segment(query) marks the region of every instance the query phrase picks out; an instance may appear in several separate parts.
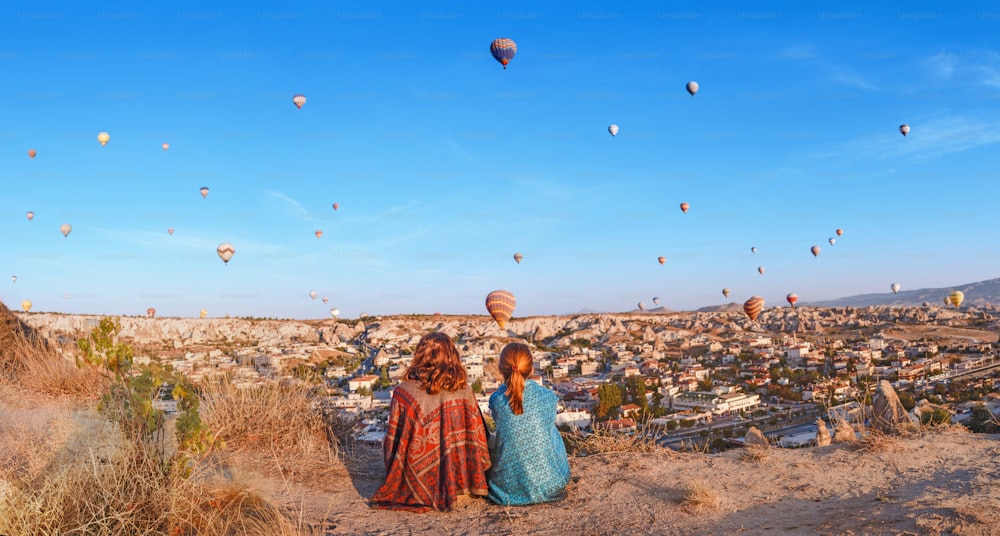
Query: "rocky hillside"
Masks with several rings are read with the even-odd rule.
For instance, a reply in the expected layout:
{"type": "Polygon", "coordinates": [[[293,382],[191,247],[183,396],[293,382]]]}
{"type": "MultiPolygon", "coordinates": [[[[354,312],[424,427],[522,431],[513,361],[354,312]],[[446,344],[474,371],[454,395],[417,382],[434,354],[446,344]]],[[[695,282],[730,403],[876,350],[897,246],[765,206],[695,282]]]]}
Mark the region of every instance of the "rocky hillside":
{"type": "Polygon", "coordinates": [[[943,305],[943,298],[956,290],[962,291],[965,295],[963,306],[969,305],[983,307],[993,304],[1000,304],[1000,278],[942,288],[927,288],[912,290],[900,290],[897,294],[893,294],[889,287],[890,283],[886,283],[886,289],[885,293],[864,294],[825,301],[804,303],[804,305],[823,307],[842,307],[849,306],[853,307],[874,306],[920,306],[925,302],[935,306],[943,305]]]}

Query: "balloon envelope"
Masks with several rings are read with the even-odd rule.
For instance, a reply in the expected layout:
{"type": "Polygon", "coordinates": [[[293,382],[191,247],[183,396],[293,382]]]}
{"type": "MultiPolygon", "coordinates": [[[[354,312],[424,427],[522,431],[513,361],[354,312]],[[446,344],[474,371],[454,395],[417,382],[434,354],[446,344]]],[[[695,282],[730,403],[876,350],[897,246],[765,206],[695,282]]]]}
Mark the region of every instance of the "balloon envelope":
{"type": "Polygon", "coordinates": [[[743,308],[745,314],[749,317],[751,321],[755,321],[763,309],[765,301],[761,296],[753,296],[744,303],[743,308]]]}
{"type": "Polygon", "coordinates": [[[660,265],[664,264],[666,260],[666,257],[662,256],[659,256],[657,260],[660,265]]]}
{"type": "Polygon", "coordinates": [[[639,310],[641,311],[645,311],[645,306],[644,302],[639,301],[637,305],[639,310]]]}
{"type": "Polygon", "coordinates": [[[696,94],[699,89],[699,84],[695,81],[691,81],[686,84],[686,89],[692,97],[696,94]]]}
{"type": "Polygon", "coordinates": [[[102,132],[98,134],[97,138],[100,143],[102,147],[106,145],[110,139],[110,135],[106,132],[102,132]]]}
{"type": "Polygon", "coordinates": [[[293,96],[293,104],[299,109],[301,109],[303,105],[304,105],[306,101],[306,97],[303,95],[300,94],[293,96]]]}
{"type": "Polygon", "coordinates": [[[25,300],[21,302],[21,306],[24,312],[29,312],[32,306],[32,302],[29,300],[25,300]]]}
{"type": "Polygon", "coordinates": [[[652,300],[655,306],[660,304],[660,298],[658,297],[653,297],[652,300]]]}
{"type": "Polygon", "coordinates": [[[898,293],[901,287],[899,283],[892,283],[890,288],[894,294],[898,293]]]}
{"type": "Polygon", "coordinates": [[[339,209],[339,203],[334,203],[333,202],[332,207],[335,211],[339,209]]]}
{"type": "Polygon", "coordinates": [[[680,208],[682,211],[685,215],[688,210],[690,205],[686,202],[682,202],[681,204],[680,202],[680,208]]]}
{"type": "Polygon", "coordinates": [[[146,310],[147,317],[154,317],[156,313],[156,309],[151,307],[146,310]]]}
{"type": "Polygon", "coordinates": [[[199,191],[200,191],[200,193],[203,198],[207,198],[208,192],[209,194],[209,188],[207,187],[201,187],[199,191]]]}
{"type": "Polygon", "coordinates": [[[329,298],[325,296],[322,299],[323,303],[326,304],[329,302],[329,298]]]}
{"type": "Polygon", "coordinates": [[[29,222],[30,221],[34,218],[35,215],[33,211],[29,211],[25,214],[29,222]]]}
{"type": "Polygon", "coordinates": [[[339,316],[340,314],[340,310],[337,308],[331,308],[330,311],[331,316],[335,318],[339,316]]]}
{"type": "Polygon", "coordinates": [[[751,247],[751,251],[754,255],[756,253],[758,248],[756,247],[751,247]]]}
{"type": "Polygon", "coordinates": [[[12,282],[16,283],[17,279],[17,277],[18,276],[14,275],[10,277],[12,282]]]}
{"type": "Polygon", "coordinates": [[[947,297],[951,304],[957,307],[963,302],[964,298],[964,293],[961,291],[955,290],[947,297]]]}
{"type": "Polygon", "coordinates": [[[168,228],[167,232],[168,232],[169,236],[170,235],[174,234],[174,228],[168,228]]]}
{"type": "Polygon", "coordinates": [[[491,43],[490,50],[493,57],[504,66],[504,70],[517,51],[516,43],[512,39],[506,38],[498,38],[491,43]]]}
{"type": "Polygon", "coordinates": [[[609,132],[612,136],[616,136],[619,130],[619,127],[615,124],[613,124],[608,127],[609,132]]]}
{"type": "Polygon", "coordinates": [[[831,246],[835,244],[836,243],[836,239],[831,237],[831,238],[828,239],[828,242],[831,246]]]}
{"type": "Polygon", "coordinates": [[[73,227],[69,224],[65,224],[65,223],[60,226],[60,232],[65,236],[63,237],[68,237],[68,233],[69,235],[73,227]]]}
{"type": "Polygon", "coordinates": [[[722,294],[726,297],[728,298],[731,292],[729,288],[723,288],[722,290],[722,294]]]}
{"type": "Polygon", "coordinates": [[[310,298],[314,300],[317,296],[317,292],[315,291],[310,291],[309,294],[310,298]]]}
{"type": "Polygon", "coordinates": [[[225,242],[217,245],[217,253],[219,257],[223,260],[226,265],[229,261],[233,256],[235,252],[235,247],[231,243],[225,242]]]}
{"type": "Polygon", "coordinates": [[[504,290],[496,290],[488,294],[485,301],[486,308],[501,329],[505,329],[507,322],[510,318],[516,306],[516,299],[514,295],[508,291],[504,290]]]}
{"type": "Polygon", "coordinates": [[[761,266],[759,266],[757,270],[762,276],[765,272],[765,267],[761,266]]]}
{"type": "Polygon", "coordinates": [[[315,234],[316,238],[321,238],[323,235],[323,231],[321,230],[317,230],[313,233],[315,234]]]}
{"type": "Polygon", "coordinates": [[[207,317],[208,313],[209,312],[205,309],[201,309],[199,313],[199,317],[203,319],[207,317]]]}
{"type": "Polygon", "coordinates": [[[798,301],[798,297],[795,293],[790,293],[786,296],[786,300],[794,307],[797,301],[798,301]]]}
{"type": "Polygon", "coordinates": [[[818,256],[818,255],[821,251],[819,246],[817,245],[813,245],[810,250],[814,257],[818,256]]]}
{"type": "Polygon", "coordinates": [[[28,150],[28,156],[32,159],[34,159],[37,154],[37,151],[33,148],[28,150]]]}
{"type": "Polygon", "coordinates": [[[902,124],[899,128],[899,131],[904,137],[907,136],[910,131],[910,127],[906,124],[902,124]]]}
{"type": "Polygon", "coordinates": [[[839,228],[835,230],[838,237],[843,235],[843,229],[839,228]]]}
{"type": "Polygon", "coordinates": [[[517,264],[518,263],[519,264],[523,259],[523,255],[520,253],[515,253],[513,257],[517,264]]]}
{"type": "Polygon", "coordinates": [[[164,151],[168,150],[170,146],[169,143],[163,143],[161,146],[164,151]]]}

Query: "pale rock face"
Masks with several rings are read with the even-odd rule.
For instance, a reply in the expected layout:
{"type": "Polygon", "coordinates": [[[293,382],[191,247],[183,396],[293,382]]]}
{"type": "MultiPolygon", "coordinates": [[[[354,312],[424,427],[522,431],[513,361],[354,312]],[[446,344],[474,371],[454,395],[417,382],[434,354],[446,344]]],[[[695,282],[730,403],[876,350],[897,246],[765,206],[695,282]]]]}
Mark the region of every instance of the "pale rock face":
{"type": "Polygon", "coordinates": [[[888,380],[881,380],[873,396],[872,417],[872,426],[881,432],[890,433],[897,431],[900,426],[913,424],[913,419],[903,406],[896,392],[888,380]]]}
{"type": "Polygon", "coordinates": [[[854,443],[857,439],[856,431],[850,423],[842,419],[837,425],[835,431],[834,442],[839,443],[854,443]]]}
{"type": "Polygon", "coordinates": [[[744,445],[748,447],[755,445],[769,446],[769,442],[765,435],[755,426],[751,426],[746,433],[744,437],[744,445]]]}

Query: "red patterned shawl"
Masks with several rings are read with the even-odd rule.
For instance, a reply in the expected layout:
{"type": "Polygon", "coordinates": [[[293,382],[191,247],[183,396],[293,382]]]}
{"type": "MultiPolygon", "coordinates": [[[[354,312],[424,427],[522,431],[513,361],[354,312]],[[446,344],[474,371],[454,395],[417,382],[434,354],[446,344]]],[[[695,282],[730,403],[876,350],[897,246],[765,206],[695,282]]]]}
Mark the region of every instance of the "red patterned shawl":
{"type": "Polygon", "coordinates": [[[383,448],[387,476],[385,482],[371,499],[371,507],[378,508],[424,512],[432,510],[449,511],[459,495],[467,493],[484,496],[488,494],[486,471],[492,466],[481,414],[473,392],[467,387],[454,392],[444,391],[434,395],[427,394],[415,381],[407,380],[396,387],[391,401],[389,422],[383,448]]]}

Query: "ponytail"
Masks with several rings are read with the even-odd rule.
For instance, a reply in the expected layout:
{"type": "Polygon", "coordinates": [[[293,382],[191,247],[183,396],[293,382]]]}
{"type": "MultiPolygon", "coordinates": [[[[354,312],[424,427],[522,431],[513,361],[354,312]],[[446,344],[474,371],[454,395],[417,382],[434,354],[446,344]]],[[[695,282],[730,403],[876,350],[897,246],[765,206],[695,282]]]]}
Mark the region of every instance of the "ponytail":
{"type": "Polygon", "coordinates": [[[525,377],[531,373],[533,366],[530,350],[524,343],[510,343],[502,349],[500,356],[499,368],[506,385],[506,393],[512,412],[516,415],[523,414],[523,394],[525,386],[525,377]]]}

